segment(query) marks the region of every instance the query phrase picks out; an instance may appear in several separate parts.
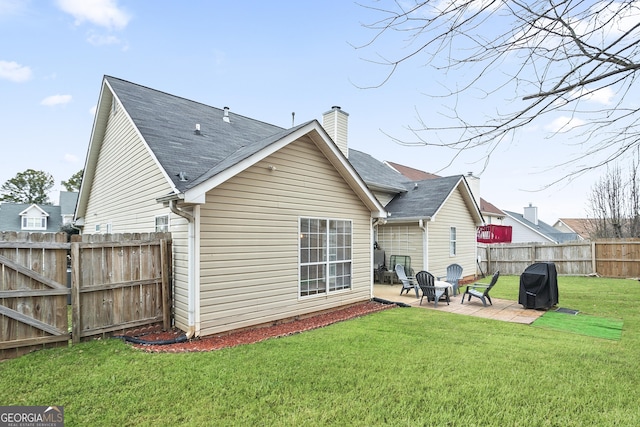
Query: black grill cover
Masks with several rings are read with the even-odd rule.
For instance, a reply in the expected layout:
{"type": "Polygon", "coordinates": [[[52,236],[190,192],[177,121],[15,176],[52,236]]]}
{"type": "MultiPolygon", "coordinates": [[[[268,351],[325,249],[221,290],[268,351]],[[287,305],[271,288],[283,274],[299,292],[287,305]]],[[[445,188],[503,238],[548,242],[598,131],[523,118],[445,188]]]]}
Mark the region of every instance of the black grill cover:
{"type": "Polygon", "coordinates": [[[555,264],[550,262],[543,262],[533,264],[527,267],[520,277],[520,282],[519,303],[526,308],[538,309],[543,308],[550,308],[558,303],[558,297],[557,274],[555,264]]]}

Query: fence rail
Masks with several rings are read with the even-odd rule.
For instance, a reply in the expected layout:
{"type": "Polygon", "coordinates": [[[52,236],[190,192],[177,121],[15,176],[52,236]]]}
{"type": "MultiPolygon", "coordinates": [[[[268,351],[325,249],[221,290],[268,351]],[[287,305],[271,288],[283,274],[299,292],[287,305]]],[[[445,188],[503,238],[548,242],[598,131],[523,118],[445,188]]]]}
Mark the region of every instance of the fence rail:
{"type": "Polygon", "coordinates": [[[76,342],[95,336],[161,322],[166,330],[171,325],[171,233],[136,233],[112,235],[95,235],[73,236],[69,244],[66,233],[11,233],[0,233],[0,360],[15,357],[40,348],[67,345],[70,339],[76,342]],[[68,305],[70,301],[72,320],[69,326],[68,305]]]}
{"type": "Polygon", "coordinates": [[[526,267],[536,262],[554,262],[559,275],[597,275],[605,277],[632,278],[640,277],[640,240],[620,240],[602,240],[556,244],[540,244],[534,243],[478,245],[479,267],[482,273],[488,274],[499,269],[502,274],[520,275],[526,267]]]}

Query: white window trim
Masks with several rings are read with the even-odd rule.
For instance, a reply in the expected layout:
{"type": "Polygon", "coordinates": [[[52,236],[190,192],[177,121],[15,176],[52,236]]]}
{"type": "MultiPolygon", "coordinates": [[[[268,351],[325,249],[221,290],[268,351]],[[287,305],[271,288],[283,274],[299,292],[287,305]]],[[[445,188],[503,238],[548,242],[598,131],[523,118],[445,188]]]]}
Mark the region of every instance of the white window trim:
{"type": "Polygon", "coordinates": [[[47,230],[48,219],[46,216],[22,216],[21,221],[21,230],[47,230]],[[41,225],[34,225],[39,222],[41,225]],[[29,223],[31,220],[31,226],[29,223]]]}
{"type": "Polygon", "coordinates": [[[168,232],[170,231],[171,219],[169,214],[164,214],[162,215],[156,215],[154,218],[154,226],[155,232],[168,232]],[[157,222],[159,218],[166,218],[166,231],[158,231],[158,224],[157,222]]]}
{"type": "MultiPolygon", "coordinates": [[[[351,219],[323,217],[300,216],[298,219],[298,264],[298,300],[306,300],[312,298],[325,298],[329,295],[332,295],[349,292],[353,291],[353,247],[354,235],[353,220],[351,219]],[[349,222],[351,226],[351,231],[350,258],[347,260],[334,261],[326,260],[323,263],[326,267],[325,275],[326,279],[326,287],[325,292],[308,295],[301,295],[301,281],[302,279],[300,270],[303,264],[300,257],[301,246],[300,243],[302,235],[301,224],[301,219],[318,220],[329,222],[332,221],[342,221],[349,222]],[[343,288],[334,290],[330,290],[330,280],[329,271],[330,265],[338,263],[349,263],[350,269],[349,273],[350,283],[348,288],[343,288]]],[[[330,227],[327,227],[327,256],[329,253],[329,235],[330,227]]],[[[307,263],[310,265],[319,263],[307,263]]]]}

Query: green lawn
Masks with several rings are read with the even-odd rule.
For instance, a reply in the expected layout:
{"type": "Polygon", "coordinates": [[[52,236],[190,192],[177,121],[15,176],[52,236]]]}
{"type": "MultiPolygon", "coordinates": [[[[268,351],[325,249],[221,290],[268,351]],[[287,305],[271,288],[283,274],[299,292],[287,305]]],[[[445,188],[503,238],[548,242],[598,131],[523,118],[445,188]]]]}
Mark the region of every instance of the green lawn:
{"type": "MultiPolygon", "coordinates": [[[[639,367],[640,345],[640,282],[631,280],[559,277],[559,305],[591,315],[624,319],[622,338],[616,341],[417,308],[396,308],[289,337],[207,353],[169,354],[149,354],[134,350],[119,340],[99,340],[62,349],[43,350],[0,364],[0,405],[64,405],[67,426],[185,425],[202,426],[239,425],[313,426],[320,425],[359,426],[393,425],[406,426],[640,426],[640,373],[639,367]]],[[[491,294],[497,298],[518,299],[518,276],[501,277],[491,294]]]]}

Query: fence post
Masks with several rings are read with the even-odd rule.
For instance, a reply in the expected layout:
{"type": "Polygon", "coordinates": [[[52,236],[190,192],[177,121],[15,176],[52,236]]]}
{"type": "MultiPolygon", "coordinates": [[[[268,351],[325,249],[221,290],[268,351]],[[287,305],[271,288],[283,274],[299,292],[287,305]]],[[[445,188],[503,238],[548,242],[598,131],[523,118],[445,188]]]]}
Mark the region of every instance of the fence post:
{"type": "Polygon", "coordinates": [[[72,269],[71,278],[71,293],[72,315],[72,343],[76,344],[81,342],[81,316],[80,293],[80,243],[76,242],[71,242],[71,271],[72,269]]]}
{"type": "Polygon", "coordinates": [[[597,273],[596,254],[596,242],[594,241],[592,241],[591,248],[592,268],[592,272],[595,276],[597,273]]]}

